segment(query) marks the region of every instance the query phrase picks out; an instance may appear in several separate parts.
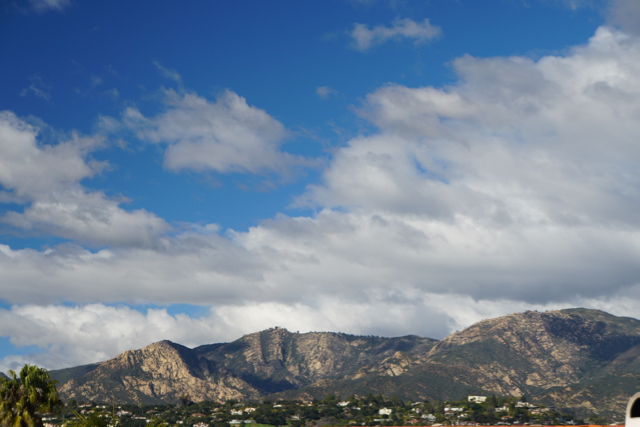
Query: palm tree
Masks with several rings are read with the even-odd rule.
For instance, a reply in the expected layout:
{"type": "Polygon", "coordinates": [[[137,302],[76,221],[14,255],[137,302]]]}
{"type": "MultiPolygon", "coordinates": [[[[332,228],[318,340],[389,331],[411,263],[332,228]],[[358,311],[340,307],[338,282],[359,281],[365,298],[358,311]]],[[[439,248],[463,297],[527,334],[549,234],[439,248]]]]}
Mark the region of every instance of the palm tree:
{"type": "Polygon", "coordinates": [[[46,369],[27,364],[22,368],[18,377],[14,371],[9,371],[9,379],[0,378],[0,427],[42,427],[43,425],[40,413],[48,412],[63,404],[58,395],[55,385],[56,381],[52,380],[46,369]]]}

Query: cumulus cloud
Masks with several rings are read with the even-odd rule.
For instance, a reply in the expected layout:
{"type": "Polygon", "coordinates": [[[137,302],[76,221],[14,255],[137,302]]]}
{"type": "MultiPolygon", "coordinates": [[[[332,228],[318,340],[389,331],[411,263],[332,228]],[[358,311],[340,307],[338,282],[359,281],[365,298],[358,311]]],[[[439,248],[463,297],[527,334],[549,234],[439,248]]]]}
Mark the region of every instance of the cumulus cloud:
{"type": "Polygon", "coordinates": [[[212,170],[224,173],[233,172],[263,173],[268,172],[284,173],[293,166],[311,164],[307,159],[281,151],[280,146],[287,134],[285,127],[278,121],[262,110],[247,104],[244,98],[231,91],[226,91],[213,103],[193,93],[179,94],[169,89],[166,93],[167,111],[153,118],[146,118],[137,109],[129,108],[124,112],[124,121],[142,139],[150,142],[168,144],[164,159],[165,167],[175,171],[186,169],[201,171],[212,170]]]}
{"type": "Polygon", "coordinates": [[[116,307],[99,304],[91,304],[83,306],[36,306],[32,305],[14,306],[9,309],[0,309],[0,335],[10,335],[12,344],[16,346],[35,346],[46,349],[46,353],[39,353],[22,356],[10,356],[0,362],[0,372],[18,368],[27,362],[33,363],[53,369],[103,361],[126,350],[140,348],[154,342],[166,339],[192,346],[209,342],[211,337],[226,338],[227,334],[221,327],[226,325],[215,325],[210,318],[196,319],[180,314],[173,316],[167,313],[166,309],[149,309],[144,313],[125,307],[116,307]]]}
{"type": "Polygon", "coordinates": [[[80,242],[101,246],[106,245],[129,246],[155,246],[159,244],[158,237],[170,229],[169,225],[162,219],[142,208],[129,212],[119,207],[119,201],[108,198],[103,192],[88,192],[80,188],[71,188],[61,192],[52,192],[46,198],[35,200],[22,212],[9,212],[1,219],[5,223],[26,230],[32,230],[80,242]]]}
{"type": "Polygon", "coordinates": [[[618,26],[626,32],[631,34],[640,35],[640,3],[634,0],[610,0],[609,4],[608,15],[609,22],[618,26]]]}
{"type": "MultiPolygon", "coordinates": [[[[460,80],[443,88],[388,85],[368,95],[358,113],[379,130],[353,139],[337,149],[320,182],[309,187],[296,203],[317,210],[313,216],[277,216],[246,230],[221,234],[215,224],[160,236],[156,246],[116,246],[94,252],[68,244],[41,251],[0,246],[0,277],[3,299],[16,306],[3,315],[33,317],[22,304],[105,303],[203,304],[212,307],[212,315],[195,321],[159,313],[170,327],[165,334],[179,342],[186,324],[194,328],[193,343],[211,332],[210,342],[221,341],[220,325],[237,325],[237,335],[278,324],[295,330],[337,330],[388,335],[415,333],[439,338],[476,320],[529,308],[546,309],[580,305],[636,316],[640,293],[640,175],[640,39],[604,26],[586,43],[561,56],[492,58],[460,57],[452,63],[460,80]]],[[[178,149],[201,143],[221,152],[211,161],[203,150],[202,169],[256,171],[284,161],[276,143],[286,134],[283,126],[230,91],[214,103],[192,94],[174,94],[166,112],[149,119],[136,110],[128,110],[124,120],[144,139],[178,149]],[[256,157],[248,147],[259,151],[270,162],[256,157]]],[[[41,147],[34,143],[34,130],[6,113],[0,131],[9,141],[0,157],[0,181],[6,187],[2,197],[40,201],[98,172],[80,153],[96,142],[80,139],[57,146],[41,147]],[[52,156],[42,173],[54,180],[29,179],[29,164],[37,175],[41,156],[52,156]],[[21,159],[21,168],[11,168],[11,158],[21,159]]],[[[31,340],[19,343],[46,346],[44,327],[35,321],[31,340]]],[[[125,314],[150,326],[150,314],[125,314]]],[[[90,206],[87,195],[77,197],[90,206]]],[[[130,338],[129,345],[145,345],[130,338]]],[[[72,309],[49,308],[56,313],[72,309]]]]}
{"type": "Polygon", "coordinates": [[[71,139],[54,145],[40,145],[37,141],[38,130],[17,117],[12,112],[0,112],[0,197],[1,201],[26,205],[22,212],[10,211],[0,218],[2,223],[26,230],[32,230],[99,246],[108,244],[152,246],[156,244],[156,237],[170,229],[165,221],[142,209],[129,212],[120,208],[118,202],[109,198],[102,192],[87,191],[79,182],[100,172],[108,165],[103,162],[86,161],[87,154],[103,145],[101,138],[73,135],[71,139]]]}
{"type": "MultiPolygon", "coordinates": [[[[79,301],[118,301],[124,288],[131,301],[216,303],[220,300],[295,303],[321,295],[341,294],[346,301],[358,301],[400,289],[411,289],[419,295],[426,293],[468,295],[477,299],[507,299],[541,304],[585,298],[596,298],[633,287],[638,281],[638,175],[640,120],[637,100],[640,93],[638,40],[604,27],[588,43],[565,56],[548,56],[536,61],[521,57],[480,59],[467,56],[453,62],[461,81],[448,88],[386,86],[369,95],[359,113],[381,129],[377,134],[355,138],[336,151],[320,185],[310,186],[298,203],[320,209],[314,217],[278,217],[242,233],[200,235],[197,231],[162,238],[162,249],[108,250],[93,254],[65,247],[45,253],[7,250],[6,272],[19,276],[25,293],[15,290],[6,296],[11,302],[26,303],[33,297],[27,284],[37,282],[32,263],[57,271],[47,279],[56,293],[41,292],[42,302],[58,302],[70,297],[82,283],[93,283],[74,296],[79,301]],[[120,284],[108,290],[107,282],[120,284]]],[[[250,107],[239,96],[228,93],[228,99],[213,104],[194,95],[175,95],[176,107],[151,120],[130,109],[128,117],[148,141],[180,144],[186,133],[203,134],[196,124],[217,135],[216,117],[238,110],[262,118],[263,134],[284,132],[265,113],[250,107]]]]}
{"type": "Polygon", "coordinates": [[[100,139],[84,138],[74,135],[71,140],[54,145],[39,146],[36,139],[39,130],[22,120],[13,113],[5,111],[0,113],[0,149],[3,153],[0,157],[0,182],[5,190],[13,192],[17,198],[36,198],[65,188],[76,183],[85,178],[90,178],[100,171],[105,165],[97,163],[91,164],[85,162],[84,158],[90,151],[99,147],[101,143],[100,139]]]}
{"type": "MultiPolygon", "coordinates": [[[[324,185],[311,186],[299,203],[340,209],[340,215],[352,228],[350,244],[356,242],[354,236],[373,236],[374,217],[387,228],[406,229],[405,237],[391,242],[392,233],[375,239],[389,260],[399,253],[399,258],[387,265],[402,266],[393,277],[426,290],[535,302],[570,301],[577,295],[596,297],[635,286],[640,279],[637,267],[640,224],[636,215],[640,199],[640,177],[635,166],[640,159],[639,88],[638,40],[608,28],[601,28],[586,46],[579,47],[565,57],[548,56],[536,61],[521,57],[480,59],[466,56],[453,62],[461,82],[448,88],[409,88],[397,85],[387,86],[370,95],[360,113],[381,128],[377,135],[356,138],[338,152],[324,176],[324,185]],[[363,219],[355,220],[356,212],[369,220],[366,233],[363,219]],[[415,266],[417,275],[410,277],[408,265],[415,266]]],[[[382,258],[369,258],[372,268],[384,266],[382,258]]]]}
{"type": "Polygon", "coordinates": [[[422,23],[414,21],[408,18],[402,19],[396,18],[390,27],[379,25],[371,29],[365,24],[356,23],[353,28],[349,33],[352,39],[352,47],[357,50],[364,52],[372,47],[386,42],[390,40],[412,39],[417,43],[424,43],[440,36],[442,32],[440,27],[431,25],[429,19],[425,19],[422,23]]]}
{"type": "Polygon", "coordinates": [[[72,301],[85,303],[94,301],[134,303],[156,303],[164,305],[179,302],[198,304],[236,302],[244,301],[248,295],[259,300],[268,299],[272,284],[264,284],[264,275],[271,267],[256,255],[214,232],[205,234],[200,231],[186,231],[175,236],[159,239],[163,246],[147,247],[123,247],[92,252],[75,245],[61,245],[41,251],[30,249],[12,249],[5,245],[0,245],[0,264],[3,280],[3,300],[12,303],[33,303],[42,304],[72,301]]]}

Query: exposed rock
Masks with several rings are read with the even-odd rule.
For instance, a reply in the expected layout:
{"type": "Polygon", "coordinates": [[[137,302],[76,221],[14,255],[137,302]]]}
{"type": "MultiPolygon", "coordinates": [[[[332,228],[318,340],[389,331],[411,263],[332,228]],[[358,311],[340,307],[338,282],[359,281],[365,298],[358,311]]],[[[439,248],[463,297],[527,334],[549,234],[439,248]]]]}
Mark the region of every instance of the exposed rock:
{"type": "Polygon", "coordinates": [[[162,341],[148,346],[140,350],[131,350],[105,362],[95,369],[82,377],[69,381],[60,388],[60,393],[63,398],[99,401],[109,401],[113,398],[120,402],[177,402],[180,395],[187,394],[195,401],[209,400],[222,401],[230,399],[259,398],[260,394],[250,385],[207,360],[198,358],[193,350],[169,341],[162,341]]]}

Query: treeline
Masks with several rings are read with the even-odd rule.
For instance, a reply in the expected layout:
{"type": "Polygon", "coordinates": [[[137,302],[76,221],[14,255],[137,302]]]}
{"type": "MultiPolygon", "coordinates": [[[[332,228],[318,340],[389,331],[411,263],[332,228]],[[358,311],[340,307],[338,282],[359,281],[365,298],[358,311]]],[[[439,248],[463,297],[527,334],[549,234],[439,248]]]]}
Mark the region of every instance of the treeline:
{"type": "MultiPolygon", "coordinates": [[[[180,405],[118,405],[115,410],[127,413],[119,417],[121,427],[144,427],[145,418],[158,417],[170,425],[221,427],[266,425],[298,427],[324,425],[340,426],[355,425],[375,426],[430,425],[436,424],[453,425],[489,424],[494,425],[518,425],[535,424],[540,425],[585,424],[585,420],[574,418],[571,413],[552,407],[539,406],[529,402],[523,397],[486,396],[484,401],[470,401],[468,397],[453,401],[435,401],[405,402],[396,396],[388,398],[380,394],[369,394],[363,398],[353,395],[346,398],[336,395],[330,395],[323,399],[308,402],[296,400],[284,401],[241,402],[232,400],[222,403],[207,401],[196,403],[190,401],[187,396],[182,396],[180,405]]],[[[605,424],[607,420],[594,414],[588,421],[593,424],[605,424]]],[[[67,406],[87,409],[86,404],[70,401],[67,406]]],[[[90,410],[106,410],[107,405],[92,404],[90,410]]]]}

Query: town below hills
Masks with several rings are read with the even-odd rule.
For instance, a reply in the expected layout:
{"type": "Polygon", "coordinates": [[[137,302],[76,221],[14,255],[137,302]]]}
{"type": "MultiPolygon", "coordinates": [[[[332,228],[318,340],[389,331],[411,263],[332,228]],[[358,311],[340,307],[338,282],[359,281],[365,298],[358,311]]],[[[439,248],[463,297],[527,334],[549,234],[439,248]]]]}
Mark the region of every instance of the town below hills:
{"type": "MultiPolygon", "coordinates": [[[[623,420],[627,399],[640,388],[640,320],[615,316],[601,311],[578,308],[544,312],[529,311],[481,321],[440,341],[415,335],[389,338],[322,332],[294,333],[281,328],[274,328],[244,336],[230,343],[209,344],[191,349],[168,341],[158,342],[139,350],[131,350],[105,362],[54,371],[50,375],[59,382],[59,393],[66,402],[116,402],[122,405],[176,405],[184,395],[197,405],[226,405],[230,402],[319,402],[331,396],[350,396],[359,400],[378,395],[385,401],[420,402],[452,402],[467,396],[497,396],[501,399],[511,399],[507,413],[492,411],[496,417],[510,416],[523,398],[538,408],[527,409],[527,418],[532,416],[531,410],[548,408],[566,421],[604,416],[611,421],[623,420]]],[[[472,419],[466,409],[464,417],[472,419]]]]}
{"type": "MultiPolygon", "coordinates": [[[[59,426],[77,420],[78,412],[87,419],[104,420],[104,425],[116,425],[120,427],[143,427],[155,419],[164,422],[166,426],[219,427],[231,427],[238,424],[247,427],[264,427],[283,426],[292,427],[315,426],[348,426],[353,425],[378,426],[433,426],[452,425],[467,426],[488,425],[501,426],[512,425],[523,426],[580,425],[585,422],[557,408],[540,406],[514,397],[480,396],[468,396],[460,401],[442,402],[404,402],[395,396],[388,400],[381,395],[369,395],[360,400],[353,395],[343,400],[338,396],[331,395],[322,400],[312,402],[296,401],[285,401],[239,402],[232,400],[222,403],[208,401],[192,403],[187,395],[181,396],[181,403],[177,405],[115,405],[70,401],[60,414],[46,416],[46,427],[59,426]]],[[[588,422],[602,425],[607,421],[605,417],[590,415],[588,422]]]]}

